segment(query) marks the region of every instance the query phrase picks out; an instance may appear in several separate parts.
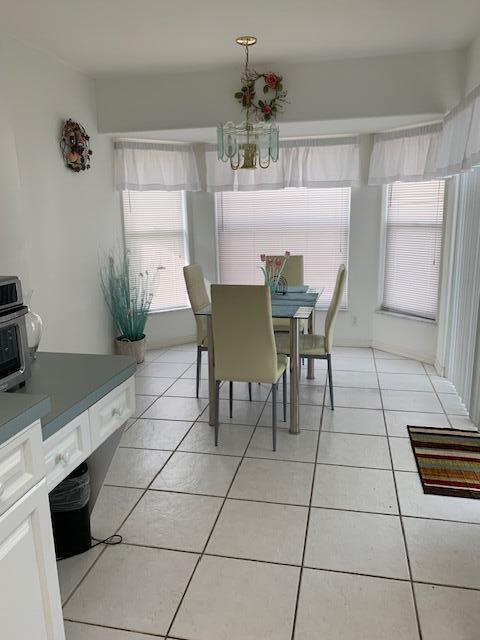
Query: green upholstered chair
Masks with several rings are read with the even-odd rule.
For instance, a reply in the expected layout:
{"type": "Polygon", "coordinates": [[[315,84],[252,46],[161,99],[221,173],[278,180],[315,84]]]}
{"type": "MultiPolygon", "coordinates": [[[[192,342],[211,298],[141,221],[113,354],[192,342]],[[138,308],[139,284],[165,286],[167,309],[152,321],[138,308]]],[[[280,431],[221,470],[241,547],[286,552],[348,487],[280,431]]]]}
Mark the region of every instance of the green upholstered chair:
{"type": "MultiPolygon", "coordinates": [[[[210,304],[210,298],[206,287],[202,267],[198,264],[192,264],[183,268],[185,282],[192,310],[194,314],[201,309],[210,304]]],[[[199,388],[201,376],[202,352],[208,351],[207,334],[207,321],[205,316],[194,315],[196,324],[197,334],[197,350],[196,373],[196,397],[199,398],[199,388]]],[[[230,417],[232,417],[233,397],[233,389],[230,383],[230,417]]],[[[252,400],[251,382],[249,384],[249,399],[252,400]]]]}
{"type": "MultiPolygon", "coordinates": [[[[336,282],[331,302],[327,311],[325,322],[325,335],[314,335],[306,334],[300,336],[299,353],[301,358],[327,359],[327,365],[331,408],[334,409],[334,398],[332,372],[331,355],[333,343],[333,333],[336,319],[343,295],[347,273],[346,267],[342,264],[339,268],[337,275],[336,282]]],[[[278,353],[282,353],[289,354],[290,345],[288,336],[284,334],[277,334],[275,336],[278,353]]]]}
{"type": "Polygon", "coordinates": [[[286,370],[288,359],[285,355],[277,355],[273,329],[270,292],[266,286],[242,285],[211,285],[212,301],[212,324],[215,355],[215,383],[216,395],[215,444],[218,445],[219,417],[219,389],[221,381],[244,381],[270,384],[272,389],[272,424],[273,450],[276,451],[276,433],[277,387],[279,379],[283,376],[283,398],[284,420],[286,420],[286,370]]]}

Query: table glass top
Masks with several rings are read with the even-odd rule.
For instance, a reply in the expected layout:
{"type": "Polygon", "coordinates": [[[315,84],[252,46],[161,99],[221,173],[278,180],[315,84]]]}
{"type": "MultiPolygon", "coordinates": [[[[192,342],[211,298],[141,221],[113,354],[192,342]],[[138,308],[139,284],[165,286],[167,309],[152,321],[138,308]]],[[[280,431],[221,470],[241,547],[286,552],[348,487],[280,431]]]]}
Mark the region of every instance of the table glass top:
{"type": "MultiPolygon", "coordinates": [[[[279,293],[273,294],[271,299],[272,303],[272,318],[294,318],[307,319],[315,308],[318,300],[324,289],[313,289],[306,286],[299,287],[287,287],[287,291],[285,294],[279,293]]],[[[194,315],[207,316],[211,315],[211,305],[208,305],[197,311],[194,315]]]]}

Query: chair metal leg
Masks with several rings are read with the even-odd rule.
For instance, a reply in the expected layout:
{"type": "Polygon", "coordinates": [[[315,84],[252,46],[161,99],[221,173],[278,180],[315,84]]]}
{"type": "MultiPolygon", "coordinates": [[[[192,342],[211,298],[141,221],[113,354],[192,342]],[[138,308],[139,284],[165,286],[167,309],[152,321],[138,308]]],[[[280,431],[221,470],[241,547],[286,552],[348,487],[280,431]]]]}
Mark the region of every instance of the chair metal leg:
{"type": "Polygon", "coordinates": [[[277,384],[273,384],[272,387],[272,431],[273,447],[273,451],[276,451],[276,438],[277,406],[277,384]]]}
{"type": "Polygon", "coordinates": [[[331,354],[327,354],[327,361],[328,377],[329,385],[330,397],[331,409],[334,410],[334,395],[333,386],[332,373],[331,354]]]}
{"type": "Polygon", "coordinates": [[[248,384],[249,400],[251,403],[252,399],[252,384],[250,381],[248,384]]]}
{"type": "Polygon", "coordinates": [[[229,381],[229,414],[231,420],[233,416],[233,381],[229,381]]]}
{"type": "Polygon", "coordinates": [[[286,368],[283,374],[283,381],[282,385],[283,387],[282,391],[283,393],[283,421],[286,422],[287,402],[287,375],[286,368]]]}
{"type": "Polygon", "coordinates": [[[219,424],[219,399],[220,385],[220,381],[215,381],[215,423],[214,427],[215,431],[215,446],[218,446],[219,424]]]}
{"type": "Polygon", "coordinates": [[[198,344],[197,349],[197,354],[196,375],[196,398],[200,397],[199,396],[199,389],[201,373],[201,369],[202,351],[201,347],[198,344]]]}

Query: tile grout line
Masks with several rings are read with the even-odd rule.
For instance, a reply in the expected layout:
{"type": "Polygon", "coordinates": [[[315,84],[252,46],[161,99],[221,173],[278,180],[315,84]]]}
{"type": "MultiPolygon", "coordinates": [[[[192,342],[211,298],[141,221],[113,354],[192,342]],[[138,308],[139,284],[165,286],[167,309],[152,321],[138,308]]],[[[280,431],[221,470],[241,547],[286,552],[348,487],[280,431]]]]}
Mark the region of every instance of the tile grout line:
{"type": "Polygon", "coordinates": [[[320,418],[315,455],[315,463],[313,468],[313,472],[310,493],[307,518],[302,555],[300,570],[298,580],[298,584],[293,617],[292,624],[291,640],[294,640],[296,628],[301,591],[307,543],[312,505],[313,493],[315,484],[316,472],[316,466],[318,455],[322,425],[325,413],[326,383],[324,389],[323,403],[320,418]]]}
{"type": "MultiPolygon", "coordinates": [[[[142,492],[140,496],[121,523],[112,535],[115,535],[122,527],[144,497],[159,474],[168,462],[169,462],[180,445],[194,427],[196,421],[195,419],[180,441],[161,466],[159,470],[154,476],[146,488],[141,488],[142,492]]],[[[108,545],[104,545],[104,547],[71,592],[62,605],[62,611],[63,611],[76,592],[97,563],[108,547],[108,545]]],[[[139,417],[135,418],[135,423],[146,412],[147,408],[139,417]]],[[[122,435],[132,427],[134,423],[122,433],[122,435]]],[[[103,486],[117,486],[104,484],[103,486]]],[[[176,381],[181,377],[177,377],[176,381]]],[[[157,399],[163,395],[162,393],[157,399]]],[[[137,489],[139,487],[131,487],[137,489]]]]}
{"type": "MultiPolygon", "coordinates": [[[[388,448],[392,469],[392,473],[398,509],[399,519],[403,540],[405,554],[408,568],[409,580],[412,597],[419,640],[422,640],[423,636],[421,627],[419,614],[415,591],[414,587],[412,570],[403,520],[398,489],[389,438],[387,437],[388,448]]],[[[383,416],[386,432],[388,435],[388,432],[382,393],[380,394],[383,416]]],[[[373,351],[374,365],[378,376],[378,372],[375,354],[373,351]]]]}
{"type": "Polygon", "coordinates": [[[79,621],[69,618],[62,618],[67,622],[75,624],[84,625],[88,627],[105,629],[109,630],[125,632],[129,635],[134,634],[145,635],[143,636],[154,638],[167,640],[163,635],[148,632],[129,629],[122,627],[115,627],[103,624],[87,622],[79,621]]]}
{"type": "MultiPolygon", "coordinates": [[[[169,628],[165,637],[173,638],[175,636],[168,636],[168,631],[170,631],[173,625],[184,598],[198,566],[203,555],[207,556],[222,557],[230,558],[232,556],[223,556],[219,554],[214,554],[206,553],[206,548],[209,542],[227,499],[237,500],[241,501],[246,499],[234,498],[229,498],[228,494],[229,494],[236,477],[244,459],[264,459],[262,458],[252,458],[246,455],[257,428],[268,428],[267,426],[259,425],[259,423],[266,408],[269,403],[268,398],[270,394],[268,394],[267,399],[259,401],[255,400],[253,401],[263,405],[262,409],[255,425],[245,425],[253,428],[251,435],[242,456],[231,456],[234,457],[240,457],[240,462],[239,462],[225,497],[224,498],[203,550],[194,568],[176,611],[169,628]]],[[[318,430],[314,429],[307,429],[308,431],[317,432],[317,443],[312,482],[310,496],[310,501],[308,507],[308,516],[306,529],[305,533],[303,554],[302,559],[302,564],[300,567],[300,573],[299,580],[292,632],[292,639],[294,635],[298,605],[300,594],[302,576],[303,568],[311,568],[304,565],[304,561],[310,516],[311,511],[313,507],[311,503],[312,499],[316,472],[316,468],[317,464],[322,464],[316,462],[319,448],[319,443],[324,417],[325,400],[326,390],[326,384],[323,385],[303,385],[306,387],[316,387],[323,386],[324,401],[323,405],[311,405],[307,403],[301,403],[307,406],[318,406],[321,412],[320,423],[320,427],[318,430]]],[[[177,445],[174,450],[162,450],[165,451],[169,451],[170,454],[149,484],[145,489],[141,489],[142,493],[120,525],[115,531],[119,531],[136,508],[145,495],[151,488],[152,484],[161,472],[165,466],[171,459],[174,454],[180,451],[181,444],[190,433],[197,423],[203,424],[199,419],[202,412],[199,415],[196,420],[194,420],[189,428],[177,445]]],[[[402,524],[402,531],[406,550],[407,560],[409,566],[410,580],[402,580],[410,583],[412,586],[412,591],[413,595],[418,627],[421,639],[421,633],[416,602],[413,586],[414,583],[425,584],[434,584],[421,581],[414,581],[412,577],[409,558],[408,555],[408,549],[406,543],[406,539],[403,527],[402,515],[400,511],[399,499],[398,494],[398,490],[395,481],[395,486],[397,501],[399,509],[399,517],[402,524]]],[[[65,602],[63,606],[65,607],[98,560],[102,556],[106,549],[106,544],[105,547],[94,561],[65,602]]],[[[183,378],[186,371],[193,365],[191,363],[182,374],[178,375],[174,381],[158,396],[150,396],[156,399],[148,406],[151,406],[171,388],[176,383],[181,380],[188,380],[191,378],[183,378]]],[[[436,390],[430,379],[430,376],[427,371],[425,374],[429,379],[431,385],[432,383],[433,391],[440,403],[444,414],[443,406],[436,390]]],[[[386,425],[385,414],[385,410],[383,406],[382,389],[378,386],[382,406],[381,410],[384,418],[384,422],[386,425]]],[[[126,431],[133,427],[137,420],[141,419],[143,415],[148,409],[150,407],[147,407],[140,416],[134,418],[132,423],[126,431]]],[[[390,449],[390,443],[388,442],[393,475],[395,480],[395,471],[393,468],[393,462],[390,449]]],[[[436,520],[440,520],[435,518],[421,518],[421,516],[407,516],[413,518],[436,520]]],[[[381,579],[387,579],[398,580],[400,579],[378,576],[371,576],[381,579]]],[[[378,373],[376,365],[376,359],[374,354],[373,358],[375,370],[378,379],[378,373]]],[[[325,571],[331,571],[339,573],[351,573],[349,572],[345,572],[325,569],[325,571]]],[[[477,589],[465,587],[455,587],[458,588],[464,588],[469,590],[478,591],[477,589]]],[[[265,460],[278,461],[278,458],[265,458],[265,460]]],[[[144,546],[149,547],[149,545],[136,545],[129,543],[125,543],[131,546],[144,546]]],[[[304,461],[292,460],[290,462],[303,462],[307,464],[313,464],[304,461]]],[[[191,495],[204,495],[202,494],[187,494],[187,492],[173,492],[191,495]]],[[[352,407],[350,408],[361,410],[366,409],[362,407],[352,407]]],[[[251,561],[260,563],[269,561],[255,560],[250,560],[251,561]]],[[[210,455],[228,455],[230,454],[225,454],[207,453],[210,455]]],[[[146,362],[146,365],[156,362],[156,360],[146,362]]],[[[346,388],[358,389],[363,387],[342,387],[346,388]]],[[[145,447],[125,447],[128,448],[141,449],[145,447]]],[[[267,501],[250,500],[254,502],[264,502],[271,503],[267,501]]],[[[445,585],[439,584],[439,586],[449,587],[455,585],[445,585]]],[[[374,434],[351,434],[354,435],[376,435],[374,434]]],[[[159,637],[157,634],[146,634],[155,637],[159,637]]],[[[249,561],[247,558],[237,558],[241,560],[249,561]]],[[[174,551],[182,552],[182,550],[176,549],[171,549],[174,551]]],[[[354,575],[365,575],[363,574],[357,574],[354,572],[350,572],[354,575]]],[[[168,397],[185,397],[183,396],[165,396],[168,397]]],[[[192,552],[184,551],[187,553],[196,554],[196,552],[192,552]]],[[[190,452],[202,454],[207,452],[190,452]]],[[[271,563],[274,564],[284,565],[284,563],[271,563]]],[[[386,430],[387,438],[389,438],[388,430],[386,430]]],[[[300,565],[285,565],[298,567],[300,565]]],[[[438,413],[436,412],[421,412],[424,413],[438,413]]],[[[123,486],[121,485],[106,485],[109,486],[123,486]]],[[[164,547],[151,547],[161,549],[164,547]]],[[[148,396],[150,394],[138,394],[148,396]]],[[[165,491],[163,490],[159,490],[153,489],[156,491],[165,491]]],[[[327,509],[329,507],[318,507],[327,509]]],[[[228,426],[238,426],[236,425],[225,425],[228,426]]],[[[387,515],[397,515],[395,514],[384,514],[387,515]]],[[[451,520],[444,520],[451,523],[451,520]]],[[[450,424],[451,424],[447,414],[446,414],[450,424]]],[[[323,370],[322,375],[326,373],[323,370]]],[[[275,504],[283,504],[281,503],[272,503],[275,504]]],[[[421,366],[425,366],[423,362],[421,366]]],[[[146,378],[150,376],[142,376],[146,378]]],[[[151,376],[155,378],[159,376],[151,376]]],[[[478,523],[470,523],[474,525],[478,523]]],[[[76,623],[80,621],[72,621],[76,623]]],[[[81,623],[85,625],[89,623],[81,623]]],[[[299,505],[304,507],[306,505],[299,505]]],[[[244,402],[248,402],[246,399],[244,402]]],[[[400,435],[398,438],[402,438],[400,435]]]]}
{"type": "MultiPolygon", "coordinates": [[[[151,488],[147,489],[122,485],[114,485],[110,484],[105,486],[116,488],[161,493],[168,493],[185,496],[214,498],[223,499],[224,496],[220,496],[216,494],[195,493],[170,489],[161,489],[151,488]]],[[[312,509],[335,511],[375,515],[381,515],[393,517],[399,517],[399,513],[392,513],[381,511],[374,511],[319,505],[312,505],[312,509]]],[[[480,526],[480,522],[465,520],[438,518],[428,516],[408,514],[403,514],[403,517],[414,520],[427,520],[429,521],[480,526]]],[[[229,500],[241,502],[251,502],[270,505],[270,504],[284,506],[302,508],[308,508],[308,505],[296,503],[277,502],[258,498],[241,498],[228,496],[229,500]]],[[[380,469],[368,467],[345,467],[349,468],[392,472],[392,469],[380,469]]],[[[170,547],[157,547],[154,545],[140,545],[137,543],[127,542],[126,544],[141,546],[150,546],[154,548],[163,548],[170,549],[170,547]]],[[[344,467],[344,465],[335,465],[324,463],[316,463],[319,466],[340,466],[344,467]]],[[[414,474],[417,472],[409,471],[397,471],[397,473],[408,474],[414,474]]],[[[268,458],[263,460],[271,461],[290,462],[296,462],[298,461],[273,460],[268,458]]],[[[179,548],[172,549],[181,551],[187,551],[179,548]]],[[[245,459],[256,459],[245,456],[245,459]]],[[[117,530],[125,523],[125,519],[117,530]]],[[[315,463],[304,463],[309,464],[314,465],[315,463]]],[[[480,590],[478,586],[475,590],[480,590]]]]}
{"type": "MultiPolygon", "coordinates": [[[[191,426],[188,430],[184,435],[178,444],[165,461],[161,466],[159,470],[155,475],[150,482],[147,487],[142,490],[142,493],[120,525],[115,531],[115,534],[121,529],[127,520],[150,489],[151,486],[165,466],[172,458],[175,453],[177,452],[178,448],[194,427],[198,420],[203,410],[197,417],[197,419],[193,421],[191,426]]],[[[104,545],[104,547],[79,581],[75,587],[66,599],[62,605],[62,611],[63,611],[76,592],[95,566],[100,558],[104,553],[108,547],[108,545],[104,545]]],[[[246,451],[249,445],[255,431],[257,425],[255,425],[250,439],[245,450],[246,451]]],[[[147,409],[137,418],[134,419],[137,421],[145,413],[147,409]]],[[[234,475],[234,479],[241,463],[241,460],[234,475]]],[[[180,380],[182,376],[178,376],[176,381],[180,380]]],[[[263,409],[257,421],[260,419],[263,409]]],[[[115,485],[103,485],[106,486],[117,486],[115,485]]],[[[192,574],[195,573],[196,565],[194,570],[192,574]]],[[[163,395],[162,393],[157,399],[163,395]]],[[[183,600],[184,593],[181,599],[183,600]]],[[[133,423],[129,428],[135,424],[133,423]]],[[[223,509],[223,503],[222,506],[223,509]]]]}
{"type": "Polygon", "coordinates": [[[227,499],[234,482],[245,457],[246,452],[252,440],[262,414],[268,401],[268,396],[266,401],[265,399],[263,408],[259,415],[256,423],[243,453],[224,497],[222,503],[211,528],[209,534],[188,581],[176,609],[174,614],[165,634],[165,638],[168,638],[187,593],[190,585],[203,557],[205,556],[207,547],[213,534],[214,530],[222,512],[227,499]]]}

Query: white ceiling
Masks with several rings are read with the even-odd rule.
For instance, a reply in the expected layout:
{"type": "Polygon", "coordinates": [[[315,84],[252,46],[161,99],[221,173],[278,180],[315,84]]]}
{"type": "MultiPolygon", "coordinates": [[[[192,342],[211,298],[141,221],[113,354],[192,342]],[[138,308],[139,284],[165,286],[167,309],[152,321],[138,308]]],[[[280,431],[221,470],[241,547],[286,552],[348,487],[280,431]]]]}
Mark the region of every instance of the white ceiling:
{"type": "Polygon", "coordinates": [[[0,0],[0,30],[52,53],[74,67],[94,77],[127,72],[166,72],[242,63],[242,55],[233,38],[244,33],[255,35],[260,39],[251,56],[259,63],[288,62],[370,56],[417,51],[448,49],[466,46],[480,31],[480,0],[241,0],[237,2],[223,0],[0,0]]]}

